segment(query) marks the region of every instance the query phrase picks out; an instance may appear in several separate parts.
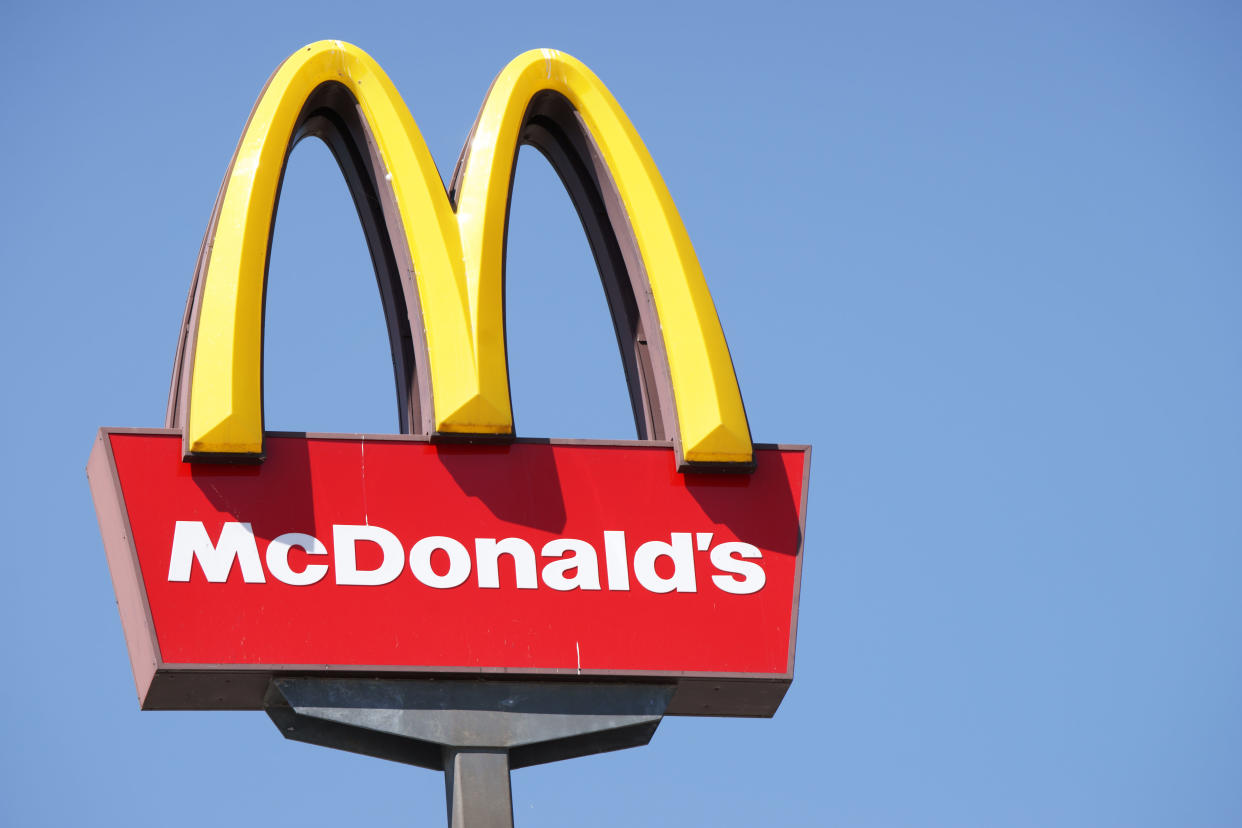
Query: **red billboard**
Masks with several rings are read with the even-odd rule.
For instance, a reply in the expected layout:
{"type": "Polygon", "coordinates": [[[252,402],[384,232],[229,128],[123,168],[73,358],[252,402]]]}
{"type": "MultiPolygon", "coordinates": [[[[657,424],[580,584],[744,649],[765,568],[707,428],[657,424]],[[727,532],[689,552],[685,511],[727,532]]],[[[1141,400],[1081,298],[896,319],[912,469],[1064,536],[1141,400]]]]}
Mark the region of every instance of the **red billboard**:
{"type": "Polygon", "coordinates": [[[678,684],[669,714],[772,715],[791,679],[809,448],[755,446],[755,469],[748,474],[678,472],[672,447],[641,443],[522,441],[493,445],[443,444],[409,436],[267,435],[265,462],[255,465],[184,463],[179,431],[102,429],[88,467],[143,708],[262,708],[263,694],[272,675],[503,675],[644,679],[678,684]]]}

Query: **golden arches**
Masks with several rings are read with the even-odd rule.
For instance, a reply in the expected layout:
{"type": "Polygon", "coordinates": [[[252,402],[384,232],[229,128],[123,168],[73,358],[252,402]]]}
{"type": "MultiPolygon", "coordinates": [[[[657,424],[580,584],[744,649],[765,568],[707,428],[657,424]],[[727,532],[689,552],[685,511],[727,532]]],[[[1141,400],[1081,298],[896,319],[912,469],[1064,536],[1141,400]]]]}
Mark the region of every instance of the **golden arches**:
{"type": "Polygon", "coordinates": [[[345,91],[338,113],[355,106],[354,140],[370,158],[365,183],[384,204],[400,296],[384,296],[387,305],[401,298],[418,353],[423,404],[410,429],[444,434],[509,435],[513,432],[504,337],[503,268],[505,225],[513,164],[519,143],[534,143],[527,133],[537,101],[556,95],[585,137],[566,152],[591,169],[590,177],[612,202],[608,220],[646,285],[634,325],[659,334],[639,336],[644,348],[651,338],[663,379],[650,394],[668,414],[680,460],[689,465],[749,464],[753,457],[748,425],[724,336],[689,238],[655,164],[624,112],[598,78],[578,60],[554,50],[531,50],[512,61],[493,82],[455,173],[450,199],[414,120],[382,68],[361,49],[337,41],[321,41],[298,51],[277,68],[255,105],[218,198],[192,291],[169,409],[169,424],[183,427],[186,456],[261,457],[263,433],[261,373],[263,296],[272,218],[288,152],[314,116],[309,102],[330,86],[345,91]]]}

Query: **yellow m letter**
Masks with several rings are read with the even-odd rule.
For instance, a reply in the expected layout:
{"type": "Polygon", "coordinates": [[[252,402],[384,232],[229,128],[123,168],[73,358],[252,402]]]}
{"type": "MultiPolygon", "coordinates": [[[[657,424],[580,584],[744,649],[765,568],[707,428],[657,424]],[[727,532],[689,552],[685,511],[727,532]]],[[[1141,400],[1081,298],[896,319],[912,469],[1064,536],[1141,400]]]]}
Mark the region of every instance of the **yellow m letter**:
{"type": "Polygon", "coordinates": [[[504,328],[504,243],[511,179],[517,148],[528,143],[544,152],[561,175],[582,218],[607,287],[641,438],[674,440],[683,466],[745,466],[753,461],[750,434],[726,342],[692,245],[660,174],[633,126],[608,90],[584,64],[560,52],[539,49],[519,56],[498,75],[488,93],[447,192],[416,124],[384,71],[363,50],[337,41],[322,41],[299,50],[277,68],[255,105],[218,196],[195,273],[170,396],[168,425],[182,428],[186,457],[261,458],[263,447],[262,360],[263,301],[271,226],[288,153],[307,134],[325,138],[347,176],[376,264],[393,350],[403,430],[418,433],[507,436],[513,434],[504,328]]]}

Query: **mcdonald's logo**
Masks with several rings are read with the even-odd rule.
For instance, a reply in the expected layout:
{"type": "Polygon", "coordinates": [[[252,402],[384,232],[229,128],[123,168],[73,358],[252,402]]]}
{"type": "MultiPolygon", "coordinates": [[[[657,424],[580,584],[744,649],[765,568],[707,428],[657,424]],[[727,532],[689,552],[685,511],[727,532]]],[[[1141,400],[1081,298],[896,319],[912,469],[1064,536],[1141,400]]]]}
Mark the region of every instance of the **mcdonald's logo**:
{"type": "Polygon", "coordinates": [[[198,261],[177,357],[166,425],[182,429],[186,457],[253,458],[263,454],[262,349],[264,286],[273,216],[289,151],[301,138],[316,134],[329,144],[348,180],[376,264],[388,321],[403,431],[414,434],[511,436],[513,432],[504,331],[504,250],[512,174],[519,144],[541,149],[560,174],[582,219],[607,288],[641,439],[673,440],[681,467],[748,466],[753,460],[750,432],[725,338],[690,240],[657,168],[625,113],[599,79],[581,62],[557,50],[534,50],[518,56],[493,80],[446,191],[423,138],[390,80],[372,58],[353,45],[323,40],[294,53],[273,73],[255,105],[220,190],[198,261]]]}
{"type": "Polygon", "coordinates": [[[809,468],[809,446],[753,444],[728,349],[691,243],[653,161],[613,96],[583,64],[559,51],[532,51],[515,58],[492,83],[446,191],[410,112],[376,62],[354,46],[328,40],[301,49],[278,67],[255,104],[218,196],[196,266],[179,342],[165,428],[101,428],[87,468],[142,707],[260,709],[268,683],[281,676],[526,676],[570,682],[602,677],[676,685],[668,714],[771,715],[791,682],[809,468]],[[328,143],[346,176],[375,263],[392,349],[402,435],[264,434],[261,366],[265,276],[273,218],[287,156],[298,141],[313,134],[328,143]],[[513,433],[504,332],[504,245],[511,177],[519,144],[543,151],[566,184],[600,267],[623,358],[640,440],[607,442],[517,438],[513,433]]]}

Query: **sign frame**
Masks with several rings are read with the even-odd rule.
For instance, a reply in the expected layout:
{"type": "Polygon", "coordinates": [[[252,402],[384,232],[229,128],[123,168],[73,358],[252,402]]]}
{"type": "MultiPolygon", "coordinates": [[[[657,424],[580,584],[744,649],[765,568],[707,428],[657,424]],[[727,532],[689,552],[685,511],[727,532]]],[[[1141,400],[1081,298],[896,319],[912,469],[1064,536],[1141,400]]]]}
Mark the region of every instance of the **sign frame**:
{"type": "MultiPolygon", "coordinates": [[[[372,678],[574,680],[662,683],[676,685],[666,715],[754,717],[771,717],[779,706],[793,678],[810,467],[810,445],[755,444],[755,450],[771,449],[804,452],[786,670],[780,674],[651,670],[533,669],[423,666],[300,664],[190,664],[166,662],[162,656],[110,439],[113,434],[181,436],[179,428],[106,428],[99,429],[87,470],[142,710],[263,710],[264,698],[272,679],[285,677],[372,678]]],[[[381,442],[430,444],[436,441],[425,435],[376,435],[303,432],[266,432],[272,437],[347,439],[381,442]]],[[[673,449],[672,443],[637,440],[602,440],[519,438],[511,442],[559,446],[616,446],[673,449]]]]}

